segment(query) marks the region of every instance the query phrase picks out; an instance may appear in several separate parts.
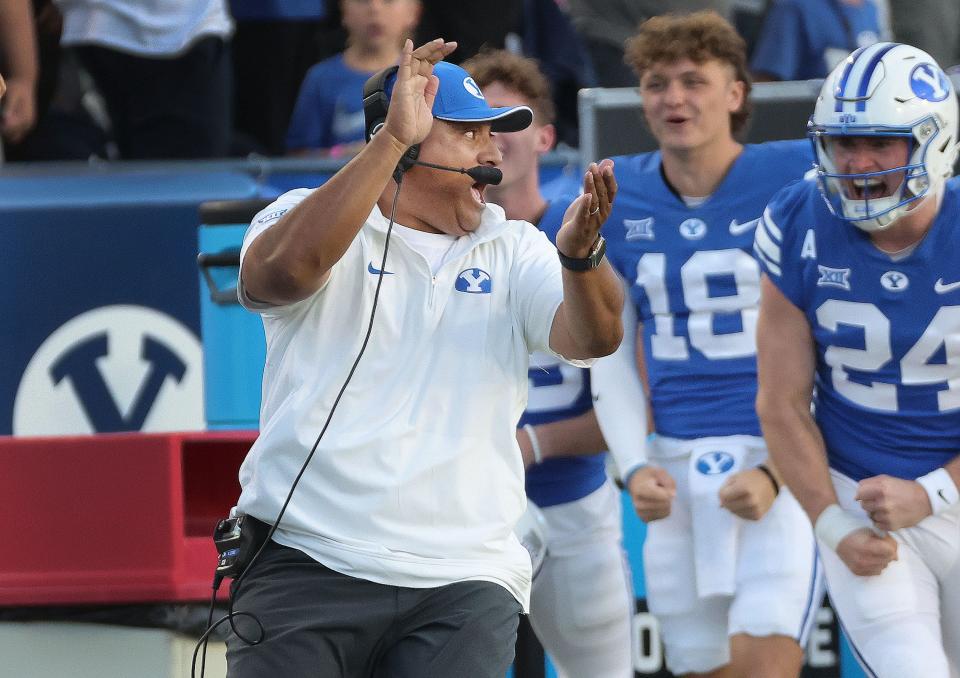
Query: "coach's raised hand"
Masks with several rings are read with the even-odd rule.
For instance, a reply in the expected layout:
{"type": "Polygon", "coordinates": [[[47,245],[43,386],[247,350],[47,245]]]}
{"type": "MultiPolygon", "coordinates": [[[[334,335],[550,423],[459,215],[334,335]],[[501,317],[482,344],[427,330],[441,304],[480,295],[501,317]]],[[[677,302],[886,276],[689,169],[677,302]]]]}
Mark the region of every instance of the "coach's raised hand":
{"type": "Polygon", "coordinates": [[[591,358],[610,354],[619,346],[623,333],[621,314],[623,306],[623,288],[616,274],[601,253],[599,236],[600,228],[610,214],[617,186],[613,171],[613,162],[607,158],[599,164],[591,163],[584,177],[584,194],[573,201],[566,211],[556,241],[558,251],[567,258],[581,261],[572,268],[566,261],[562,273],[563,277],[564,299],[555,316],[550,338],[550,348],[566,358],[591,358]]]}
{"type": "Polygon", "coordinates": [[[599,234],[601,228],[611,211],[613,201],[617,191],[617,185],[613,170],[614,164],[612,160],[605,159],[599,163],[591,163],[586,172],[583,185],[584,194],[572,202],[563,217],[563,224],[557,235],[557,248],[569,257],[580,258],[587,257],[599,234]]]}
{"type": "Polygon", "coordinates": [[[415,49],[411,40],[407,39],[404,45],[385,123],[384,130],[406,148],[424,140],[433,125],[432,107],[439,87],[439,80],[433,73],[433,66],[452,52],[458,44],[438,38],[415,49]]]}

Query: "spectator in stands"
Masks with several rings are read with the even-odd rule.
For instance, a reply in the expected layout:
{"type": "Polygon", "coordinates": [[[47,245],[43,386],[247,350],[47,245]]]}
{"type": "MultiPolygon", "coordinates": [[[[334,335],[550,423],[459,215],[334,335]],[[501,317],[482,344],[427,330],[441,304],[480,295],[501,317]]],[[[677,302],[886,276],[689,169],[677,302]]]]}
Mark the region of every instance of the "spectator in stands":
{"type": "Polygon", "coordinates": [[[230,4],[236,30],[232,40],[234,105],[234,126],[238,135],[234,141],[234,149],[244,155],[252,151],[281,156],[285,150],[285,137],[301,84],[308,69],[322,59],[342,50],[342,40],[330,40],[327,35],[330,16],[328,0],[231,0],[230,4]]]}
{"type": "Polygon", "coordinates": [[[417,30],[420,43],[439,35],[458,42],[457,50],[448,58],[449,62],[458,64],[477,53],[484,47],[495,49],[506,48],[509,34],[519,32],[523,13],[523,0],[486,0],[482,2],[458,2],[454,0],[422,0],[424,9],[422,18],[417,30]]]}
{"type": "Polygon", "coordinates": [[[889,0],[893,33],[896,41],[916,46],[929,54],[946,69],[960,63],[960,3],[955,0],[889,0]]]}
{"type": "Polygon", "coordinates": [[[419,20],[421,8],[418,0],[341,0],[342,20],[349,35],[345,51],[315,65],[308,71],[300,90],[288,130],[286,144],[288,153],[329,155],[333,157],[352,156],[362,147],[364,136],[364,115],[362,107],[362,91],[364,82],[374,73],[397,62],[404,39],[415,29],[419,20]]]}
{"type": "Polygon", "coordinates": [[[596,82],[591,60],[581,39],[571,24],[569,15],[561,9],[557,0],[523,0],[522,53],[536,59],[542,72],[549,80],[556,111],[554,124],[558,142],[575,147],[579,145],[578,102],[578,92],[582,88],[595,86],[596,82]]]}
{"type": "Polygon", "coordinates": [[[624,61],[624,42],[633,36],[638,25],[652,16],[668,13],[684,13],[711,8],[726,18],[730,19],[730,0],[566,0],[574,27],[581,36],[589,53],[599,87],[636,87],[636,79],[632,70],[624,61]]]}
{"type": "Polygon", "coordinates": [[[62,45],[73,47],[104,99],[121,159],[220,157],[228,153],[231,128],[229,36],[234,28],[224,0],[55,0],[63,16],[62,45]]]}
{"type": "MultiPolygon", "coordinates": [[[[519,423],[517,438],[527,463],[526,490],[528,498],[543,510],[549,548],[531,591],[530,623],[562,676],[597,676],[625,678],[632,675],[631,628],[634,604],[630,574],[624,563],[619,492],[605,473],[605,445],[593,412],[588,369],[565,365],[555,356],[539,351],[531,356],[527,408],[519,423]],[[547,459],[561,453],[586,456],[547,459]],[[572,610],[579,622],[568,620],[572,610]]],[[[529,106],[534,112],[532,124],[523,131],[497,134],[495,140],[503,156],[503,182],[487,188],[488,200],[503,207],[507,217],[532,223],[554,240],[573,195],[547,201],[539,187],[539,157],[551,149],[556,135],[552,124],[554,109],[548,82],[533,60],[501,50],[484,51],[463,63],[492,107],[529,106]]]]}
{"type": "Polygon", "coordinates": [[[857,48],[869,46],[885,36],[876,0],[773,0],[764,21],[751,61],[751,68],[755,81],[822,79],[841,61],[857,48]]]}
{"type": "Polygon", "coordinates": [[[0,0],[0,69],[6,74],[7,92],[0,118],[0,134],[6,142],[15,143],[21,140],[36,122],[36,94],[38,79],[38,62],[36,36],[34,29],[30,0],[0,0]]]}

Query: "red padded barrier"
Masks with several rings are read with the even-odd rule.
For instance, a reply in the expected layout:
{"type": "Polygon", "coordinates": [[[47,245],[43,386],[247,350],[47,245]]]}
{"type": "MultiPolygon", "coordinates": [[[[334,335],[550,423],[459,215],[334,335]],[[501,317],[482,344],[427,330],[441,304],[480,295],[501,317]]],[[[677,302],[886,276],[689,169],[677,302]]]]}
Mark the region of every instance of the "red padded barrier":
{"type": "Polygon", "coordinates": [[[256,435],[254,431],[160,434],[106,434],[93,436],[37,438],[0,437],[0,606],[86,604],[208,600],[216,558],[211,536],[218,518],[224,517],[239,497],[238,469],[256,435]]]}

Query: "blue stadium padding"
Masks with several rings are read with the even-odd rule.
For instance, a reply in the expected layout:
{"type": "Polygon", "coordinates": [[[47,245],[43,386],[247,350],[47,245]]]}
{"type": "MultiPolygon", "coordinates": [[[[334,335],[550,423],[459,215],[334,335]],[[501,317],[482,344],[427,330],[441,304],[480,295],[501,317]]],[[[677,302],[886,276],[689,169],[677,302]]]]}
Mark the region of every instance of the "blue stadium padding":
{"type": "MultiPolygon", "coordinates": [[[[265,343],[262,323],[258,315],[247,311],[234,302],[229,304],[215,303],[205,283],[201,281],[200,307],[201,311],[201,333],[204,356],[205,389],[204,394],[207,425],[209,429],[258,429],[261,380],[265,356],[265,343]]],[[[239,248],[247,224],[201,226],[199,233],[200,251],[204,253],[219,253],[239,248]]],[[[234,266],[209,269],[218,289],[222,291],[235,290],[238,269],[234,266]]]]}
{"type": "MultiPolygon", "coordinates": [[[[0,302],[9,321],[0,324],[0,344],[5,349],[0,365],[0,435],[14,433],[13,406],[25,371],[44,341],[66,323],[81,314],[105,306],[143,307],[173,318],[197,336],[201,331],[196,270],[198,204],[209,199],[243,199],[256,195],[256,182],[248,175],[235,172],[191,172],[186,165],[174,171],[96,172],[86,168],[32,175],[4,173],[0,180],[0,249],[5,263],[0,277],[0,302]]],[[[73,406],[88,413],[115,411],[121,397],[95,387],[99,368],[92,362],[84,372],[90,378],[82,384],[79,376],[73,380],[78,392],[73,406]]],[[[83,346],[78,343],[62,349],[64,358],[83,346]]],[[[178,362],[177,347],[165,346],[174,352],[171,361],[178,362]]],[[[144,416],[129,417],[129,421],[142,422],[144,416]]],[[[104,334],[108,349],[112,338],[104,334]]],[[[33,407],[22,401],[20,407],[33,407]]]]}

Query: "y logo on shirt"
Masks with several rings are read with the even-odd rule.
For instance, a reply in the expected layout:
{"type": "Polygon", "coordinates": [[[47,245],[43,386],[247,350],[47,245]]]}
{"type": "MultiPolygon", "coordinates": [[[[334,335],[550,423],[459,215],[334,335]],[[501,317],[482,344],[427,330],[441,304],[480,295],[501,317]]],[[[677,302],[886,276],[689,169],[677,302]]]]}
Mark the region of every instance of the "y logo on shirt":
{"type": "Polygon", "coordinates": [[[906,290],[909,284],[909,278],[904,274],[897,271],[886,271],[881,277],[881,286],[888,291],[895,292],[900,292],[906,290]]]}
{"type": "Polygon", "coordinates": [[[481,269],[475,268],[463,270],[458,276],[455,285],[457,291],[474,294],[489,294],[492,290],[492,280],[490,275],[481,269]]]}
{"type": "Polygon", "coordinates": [[[679,231],[683,237],[689,240],[695,240],[703,238],[706,234],[707,230],[707,225],[703,220],[696,218],[691,218],[682,222],[679,227],[679,231]]]}

